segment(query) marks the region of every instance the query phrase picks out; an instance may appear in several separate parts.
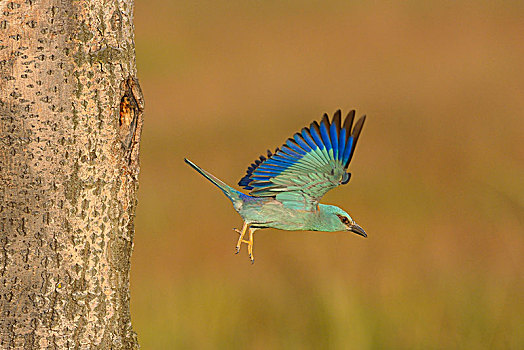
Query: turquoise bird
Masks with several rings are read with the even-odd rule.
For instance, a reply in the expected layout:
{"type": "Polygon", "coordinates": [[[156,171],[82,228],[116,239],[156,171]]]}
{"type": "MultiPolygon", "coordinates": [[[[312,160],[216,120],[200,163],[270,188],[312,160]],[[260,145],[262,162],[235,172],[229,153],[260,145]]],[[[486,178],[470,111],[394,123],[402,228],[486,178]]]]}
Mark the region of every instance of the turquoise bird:
{"type": "Polygon", "coordinates": [[[319,124],[315,121],[287,140],[284,145],[272,152],[268,150],[267,156],[261,156],[248,168],[245,176],[239,181],[238,185],[251,192],[247,195],[234,189],[187,159],[184,161],[219,188],[231,201],[234,208],[244,220],[242,230],[234,229],[239,235],[236,247],[236,254],[240,251],[242,242],[247,244],[249,257],[254,263],[253,246],[254,232],[259,229],[270,228],[295,231],[300,230],[330,232],[349,231],[367,238],[366,232],[352,218],[349,214],[337,206],[321,204],[319,202],[326,192],[340,185],[347,184],[352,174],[347,171],[366,117],[362,116],[353,126],[355,111],[350,111],[341,125],[341,110],[336,110],[331,123],[326,113],[319,124]],[[244,239],[247,232],[249,239],[244,239]]]}

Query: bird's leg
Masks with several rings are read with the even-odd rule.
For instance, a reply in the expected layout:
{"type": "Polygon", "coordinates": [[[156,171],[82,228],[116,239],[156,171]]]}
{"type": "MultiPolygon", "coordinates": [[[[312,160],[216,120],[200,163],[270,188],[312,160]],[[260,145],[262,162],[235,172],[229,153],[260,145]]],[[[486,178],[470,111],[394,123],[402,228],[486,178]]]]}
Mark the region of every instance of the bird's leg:
{"type": "Polygon", "coordinates": [[[248,243],[247,241],[243,240],[243,238],[248,228],[248,226],[247,222],[244,222],[243,225],[242,230],[239,230],[235,228],[233,230],[240,234],[238,241],[237,242],[235,255],[236,253],[237,255],[240,250],[242,241],[243,242],[246,243],[248,243]]]}
{"type": "Polygon", "coordinates": [[[252,265],[254,262],[253,248],[254,242],[254,232],[258,229],[256,228],[251,228],[250,226],[249,231],[249,241],[245,243],[249,244],[248,245],[248,252],[252,265]]]}

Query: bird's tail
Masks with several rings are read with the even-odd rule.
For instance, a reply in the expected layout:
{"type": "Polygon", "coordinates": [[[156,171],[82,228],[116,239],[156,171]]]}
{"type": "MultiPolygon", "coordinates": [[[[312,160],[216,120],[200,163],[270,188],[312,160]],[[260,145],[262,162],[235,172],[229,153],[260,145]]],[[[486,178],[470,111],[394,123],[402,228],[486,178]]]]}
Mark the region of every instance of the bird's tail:
{"type": "Polygon", "coordinates": [[[213,175],[206,171],[202,169],[192,162],[186,158],[184,158],[185,162],[211,182],[215,185],[232,201],[234,205],[240,200],[241,193],[229,186],[219,179],[213,175]]]}

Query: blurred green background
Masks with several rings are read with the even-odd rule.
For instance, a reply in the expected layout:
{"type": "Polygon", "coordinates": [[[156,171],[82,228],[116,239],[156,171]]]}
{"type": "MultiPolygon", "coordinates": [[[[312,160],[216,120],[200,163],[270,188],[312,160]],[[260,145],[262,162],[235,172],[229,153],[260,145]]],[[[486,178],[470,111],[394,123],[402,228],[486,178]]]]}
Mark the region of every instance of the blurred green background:
{"type": "Polygon", "coordinates": [[[288,1],[136,1],[135,15],[137,65],[146,100],[145,126],[142,134],[140,187],[131,278],[133,323],[143,349],[524,349],[524,332],[524,4],[519,1],[408,1],[404,2],[288,1]],[[331,114],[340,107],[344,113],[353,108],[368,117],[350,169],[353,174],[350,184],[328,193],[322,202],[341,205],[370,235],[303,233],[265,230],[255,233],[255,264],[251,266],[244,247],[238,256],[233,253],[237,235],[232,229],[243,223],[223,194],[182,162],[185,156],[233,186],[253,160],[326,112],[331,114]]]}

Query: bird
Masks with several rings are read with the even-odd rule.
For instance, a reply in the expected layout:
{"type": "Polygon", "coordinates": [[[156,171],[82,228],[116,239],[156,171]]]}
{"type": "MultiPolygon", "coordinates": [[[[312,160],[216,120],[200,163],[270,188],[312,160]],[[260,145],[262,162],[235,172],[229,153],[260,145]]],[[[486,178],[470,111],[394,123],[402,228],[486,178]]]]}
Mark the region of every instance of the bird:
{"type": "Polygon", "coordinates": [[[184,157],[185,162],[219,188],[232,203],[234,208],[243,219],[242,229],[233,228],[239,235],[234,253],[239,254],[242,243],[246,244],[249,258],[254,263],[253,247],[254,243],[254,232],[260,229],[270,228],[291,231],[351,232],[366,238],[366,233],[347,212],[337,206],[320,203],[321,198],[331,189],[348,183],[352,174],[347,170],[352,158],[367,115],[364,115],[354,124],[355,110],[349,111],[342,124],[340,108],[334,113],[331,121],[325,112],[320,122],[315,121],[286,140],[284,144],[273,152],[268,150],[266,156],[262,155],[248,167],[245,175],[237,184],[250,193],[246,194],[235,189],[184,157]]]}

